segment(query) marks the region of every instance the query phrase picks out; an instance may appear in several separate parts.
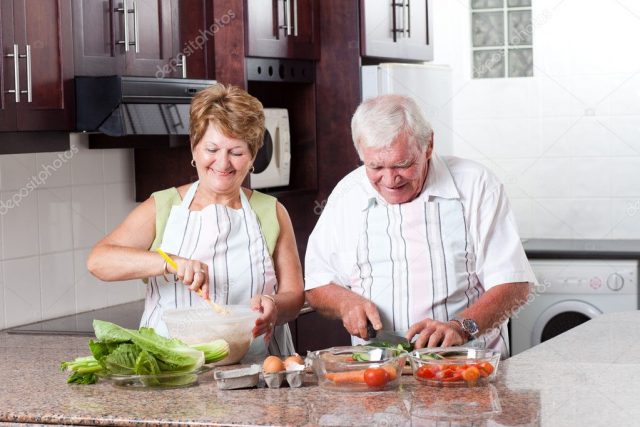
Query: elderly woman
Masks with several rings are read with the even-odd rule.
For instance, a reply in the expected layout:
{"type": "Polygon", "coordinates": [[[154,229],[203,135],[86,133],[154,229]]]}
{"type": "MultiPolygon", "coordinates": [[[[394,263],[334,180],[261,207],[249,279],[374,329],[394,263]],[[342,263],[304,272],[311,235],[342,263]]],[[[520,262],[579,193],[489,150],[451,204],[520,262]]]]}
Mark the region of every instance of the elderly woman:
{"type": "Polygon", "coordinates": [[[264,335],[264,340],[254,340],[252,354],[266,355],[268,349],[271,354],[292,354],[294,349],[286,322],[296,317],[304,302],[302,274],[291,221],[285,208],[273,198],[241,186],[262,144],[265,127],[263,108],[258,100],[239,88],[218,84],[196,93],[191,104],[190,115],[191,165],[196,168],[199,180],[194,183],[157,192],[131,212],[123,222],[95,246],[87,261],[88,270],[101,280],[109,281],[148,278],[145,308],[140,325],[154,327],[161,335],[169,334],[161,316],[165,308],[208,306],[207,299],[223,304],[249,304],[261,313],[253,330],[254,336],[264,335]],[[160,248],[170,255],[177,265],[177,270],[164,261],[155,248],[160,248]]]}

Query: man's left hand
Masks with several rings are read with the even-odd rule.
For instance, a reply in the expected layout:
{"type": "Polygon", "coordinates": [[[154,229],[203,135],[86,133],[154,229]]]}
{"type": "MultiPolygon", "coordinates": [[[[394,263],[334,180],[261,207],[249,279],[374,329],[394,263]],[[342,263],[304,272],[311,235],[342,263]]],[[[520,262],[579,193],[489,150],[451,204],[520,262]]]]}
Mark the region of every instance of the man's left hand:
{"type": "Polygon", "coordinates": [[[418,337],[414,344],[414,348],[433,347],[449,347],[464,344],[467,340],[464,331],[456,324],[452,322],[441,322],[427,318],[412,325],[407,332],[406,337],[410,342],[416,334],[418,337]]]}

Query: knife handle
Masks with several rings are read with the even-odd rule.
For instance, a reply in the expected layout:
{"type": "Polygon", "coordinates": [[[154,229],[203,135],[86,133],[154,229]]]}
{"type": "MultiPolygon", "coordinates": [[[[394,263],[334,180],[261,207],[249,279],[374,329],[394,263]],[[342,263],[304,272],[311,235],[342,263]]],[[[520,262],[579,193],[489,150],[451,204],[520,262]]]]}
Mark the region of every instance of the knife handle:
{"type": "Polygon", "coordinates": [[[367,332],[367,337],[368,339],[375,338],[377,334],[377,332],[374,328],[370,320],[368,318],[367,320],[367,328],[366,326],[367,332]]]}

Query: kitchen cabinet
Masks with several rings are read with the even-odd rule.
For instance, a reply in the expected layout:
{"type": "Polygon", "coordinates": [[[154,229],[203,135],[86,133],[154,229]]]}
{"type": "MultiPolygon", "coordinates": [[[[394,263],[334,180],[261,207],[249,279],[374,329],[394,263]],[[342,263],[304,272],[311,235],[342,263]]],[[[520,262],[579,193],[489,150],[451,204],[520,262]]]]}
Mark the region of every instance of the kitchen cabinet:
{"type": "Polygon", "coordinates": [[[262,57],[319,60],[320,54],[319,0],[252,0],[247,2],[247,32],[248,56],[255,57],[262,57]]]}
{"type": "Polygon", "coordinates": [[[366,57],[415,61],[429,61],[433,59],[432,20],[432,0],[395,0],[391,1],[369,0],[360,0],[360,16],[361,56],[366,57]]]}
{"type": "Polygon", "coordinates": [[[0,84],[2,92],[0,103],[0,131],[70,130],[73,126],[73,69],[71,19],[71,0],[4,0],[0,3],[1,41],[3,56],[0,71],[0,84]]]}
{"type": "Polygon", "coordinates": [[[114,74],[136,76],[181,77],[183,72],[175,65],[179,47],[179,23],[178,0],[108,0],[104,1],[86,0],[73,0],[73,7],[75,75],[110,75],[114,74]]]}

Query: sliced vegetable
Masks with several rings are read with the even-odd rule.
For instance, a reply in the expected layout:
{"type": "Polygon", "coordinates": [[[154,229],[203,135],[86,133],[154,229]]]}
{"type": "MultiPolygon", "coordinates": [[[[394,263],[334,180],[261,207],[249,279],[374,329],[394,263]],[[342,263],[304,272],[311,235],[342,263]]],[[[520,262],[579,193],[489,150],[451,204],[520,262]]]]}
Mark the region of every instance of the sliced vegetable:
{"type": "Polygon", "coordinates": [[[355,371],[333,372],[334,373],[328,372],[325,374],[325,378],[337,384],[348,383],[364,383],[364,374],[365,370],[353,370],[355,371]]]}

